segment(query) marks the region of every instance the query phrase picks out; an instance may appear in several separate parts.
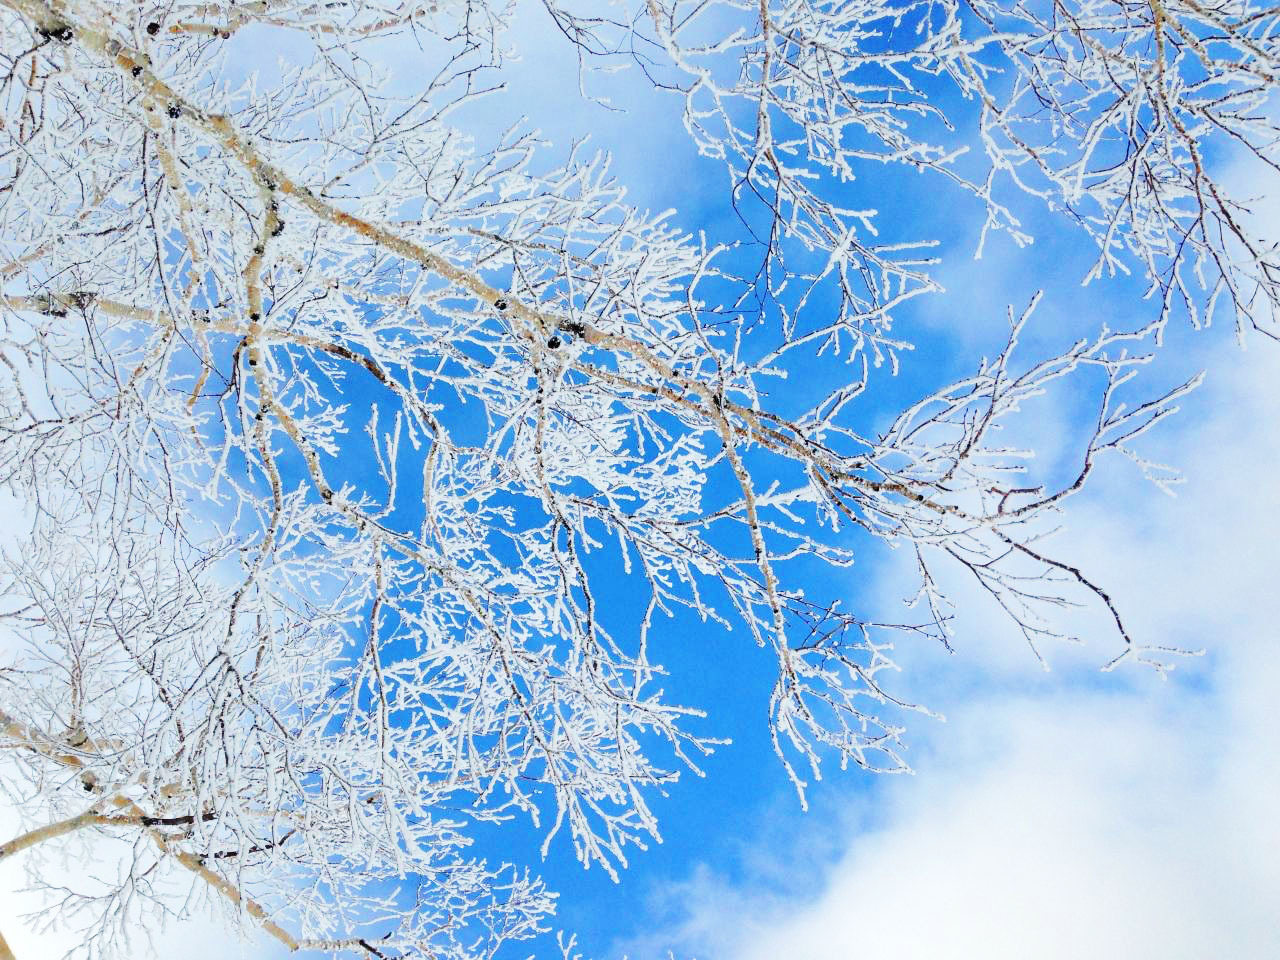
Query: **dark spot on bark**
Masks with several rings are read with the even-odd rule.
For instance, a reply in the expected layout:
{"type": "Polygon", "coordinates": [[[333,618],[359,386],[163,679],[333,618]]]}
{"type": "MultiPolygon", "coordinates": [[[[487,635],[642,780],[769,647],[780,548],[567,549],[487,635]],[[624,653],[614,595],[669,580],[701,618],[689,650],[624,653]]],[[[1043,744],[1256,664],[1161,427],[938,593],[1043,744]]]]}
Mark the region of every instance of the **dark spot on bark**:
{"type": "Polygon", "coordinates": [[[140,76],[144,69],[140,66],[135,66],[131,68],[131,75],[136,78],[136,77],[140,76]]]}
{"type": "Polygon", "coordinates": [[[153,36],[157,35],[160,30],[160,23],[153,21],[147,24],[145,29],[148,35],[153,36]]]}
{"type": "Polygon", "coordinates": [[[504,311],[508,309],[509,305],[508,301],[504,298],[498,298],[494,303],[494,307],[499,311],[504,311]]]}
{"type": "Polygon", "coordinates": [[[171,104],[167,109],[168,116],[173,119],[177,119],[181,114],[181,108],[175,104],[171,104]]]}
{"type": "Polygon", "coordinates": [[[547,342],[547,347],[554,350],[560,347],[562,343],[561,339],[557,336],[553,335],[547,342]]]}
{"type": "Polygon", "coordinates": [[[38,27],[36,33],[45,40],[54,40],[62,42],[68,42],[72,39],[73,31],[71,27],[65,23],[56,23],[49,26],[38,27]]]}

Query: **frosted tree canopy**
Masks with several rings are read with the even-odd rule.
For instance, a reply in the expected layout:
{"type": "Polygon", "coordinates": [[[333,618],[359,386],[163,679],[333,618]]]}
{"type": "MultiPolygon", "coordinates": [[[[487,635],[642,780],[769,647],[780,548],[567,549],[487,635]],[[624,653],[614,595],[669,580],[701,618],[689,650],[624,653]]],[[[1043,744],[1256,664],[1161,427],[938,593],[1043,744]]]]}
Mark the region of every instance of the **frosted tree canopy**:
{"type": "Polygon", "coordinates": [[[891,674],[895,638],[951,643],[951,605],[934,571],[959,568],[996,601],[1034,650],[1066,634],[1060,608],[1085,603],[1107,618],[1098,665],[1168,665],[1178,652],[1127,628],[1122,599],[1045,539],[1102,458],[1127,456],[1156,485],[1175,476],[1143,456],[1141,439],[1197,382],[1145,384],[1140,372],[1170,325],[1227,325],[1264,348],[1277,334],[1280,276],[1275,246],[1252,232],[1248,197],[1223,172],[1240,155],[1274,167],[1280,10],[1249,0],[696,0],[112,2],[101,0],[0,0],[0,484],[16,518],[0,545],[0,785],[32,829],[0,845],[0,856],[39,857],[99,834],[130,845],[124,875],[59,892],[90,956],[129,956],[128,938],[176,906],[160,878],[178,878],[225,908],[228,922],[314,956],[467,958],[528,955],[523,940],[553,926],[554,898],[531,863],[500,863],[468,851],[476,831],[522,823],[609,872],[659,833],[650,803],[722,741],[716,718],[663,692],[662,637],[727,628],[745,657],[771,657],[777,680],[757,713],[800,797],[826,764],[901,771],[911,678],[891,674]],[[944,293],[934,235],[912,233],[919,204],[948,204],[981,226],[977,252],[997,236],[1028,244],[1031,207],[1097,252],[1085,282],[1140,278],[1128,322],[1047,352],[1027,340],[1038,302],[1013,307],[1003,350],[964,358],[965,375],[889,410],[880,387],[930,350],[894,325],[911,300],[944,293]],[[516,61],[516,20],[533,18],[581,73],[585,100],[616,69],[664,104],[721,178],[697,187],[733,213],[711,229],[691,211],[637,207],[593,145],[546,142],[516,115],[473,126],[516,61]],[[1046,476],[1008,435],[1059,382],[1090,399],[1090,426],[1072,441],[1071,470],[1046,476]],[[841,586],[878,546],[896,548],[915,573],[897,621],[858,608],[841,586]],[[248,61],[287,43],[291,57],[278,72],[248,61]],[[864,190],[881,175],[908,189],[864,190]]]}

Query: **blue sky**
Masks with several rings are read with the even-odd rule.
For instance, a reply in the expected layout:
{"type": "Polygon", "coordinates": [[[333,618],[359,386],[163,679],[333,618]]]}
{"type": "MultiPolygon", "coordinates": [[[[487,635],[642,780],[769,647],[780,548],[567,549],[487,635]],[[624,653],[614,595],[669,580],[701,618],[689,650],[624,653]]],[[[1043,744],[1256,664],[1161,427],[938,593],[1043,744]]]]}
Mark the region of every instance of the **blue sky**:
{"type": "MultiPolygon", "coordinates": [[[[1093,644],[1045,650],[1053,670],[1046,674],[1010,625],[959,579],[955,655],[930,646],[902,647],[896,692],[946,714],[947,722],[913,717],[909,740],[914,776],[877,777],[828,765],[805,814],[768,744],[765,707],[775,665],[745,637],[688,619],[664,624],[655,659],[668,665],[670,700],[707,709],[702,731],[734,739],[705,762],[706,779],[686,776],[655,806],[665,843],[635,855],[617,885],[598,868],[583,873],[565,836],[538,862],[539,833],[506,827],[491,841],[494,854],[532,863],[561,895],[558,925],[576,933],[585,956],[733,960],[773,957],[1268,957],[1280,954],[1280,925],[1272,905],[1280,888],[1280,830],[1269,815],[1280,786],[1280,739],[1269,720],[1280,679],[1280,600],[1269,578],[1280,560],[1280,436],[1273,428],[1280,354],[1257,337],[1242,352],[1224,328],[1196,334],[1177,326],[1150,375],[1166,387],[1207,366],[1209,382],[1143,450],[1184,470],[1188,480],[1177,499],[1166,498],[1123,461],[1107,465],[1092,491],[1071,506],[1061,550],[1099,574],[1143,636],[1208,652],[1180,664],[1167,683],[1148,670],[1097,671],[1115,653],[1101,617],[1081,621],[1093,644]]],[[[1131,282],[1079,283],[1092,257],[1051,215],[1026,210],[1037,244],[1021,250],[997,236],[975,263],[976,209],[920,180],[909,195],[890,174],[876,170],[846,188],[853,206],[870,196],[913,235],[935,235],[946,262],[936,272],[948,293],[915,300],[894,331],[918,344],[899,376],[878,372],[870,418],[887,418],[929,386],[949,379],[997,347],[1007,303],[1019,308],[1041,287],[1050,291],[1028,338],[1028,355],[1100,325],[1138,327],[1154,308],[1131,282]]],[[[536,20],[517,31],[528,51],[507,92],[490,98],[464,117],[480,138],[525,113],[550,143],[551,163],[582,133],[613,155],[615,171],[639,206],[676,208],[685,227],[726,235],[732,226],[721,167],[697,156],[679,123],[679,100],[642,95],[634,72],[591,78],[592,89],[627,106],[624,113],[580,100],[572,64],[536,20]]],[[[910,587],[897,556],[873,551],[842,580],[814,586],[890,616],[910,587]]],[[[193,921],[159,937],[155,956],[225,957],[236,949],[213,923],[193,921]]],[[[1049,463],[1080,422],[1077,397],[1049,395],[1029,426],[1049,463]]],[[[0,901],[0,922],[19,957],[53,956],[57,935],[13,929],[18,896],[0,901]]],[[[20,886],[18,864],[6,863],[0,891],[20,886]]],[[[276,957],[261,941],[242,945],[246,957],[276,957]]],[[[608,601],[624,610],[633,600],[620,589],[608,601]]]]}

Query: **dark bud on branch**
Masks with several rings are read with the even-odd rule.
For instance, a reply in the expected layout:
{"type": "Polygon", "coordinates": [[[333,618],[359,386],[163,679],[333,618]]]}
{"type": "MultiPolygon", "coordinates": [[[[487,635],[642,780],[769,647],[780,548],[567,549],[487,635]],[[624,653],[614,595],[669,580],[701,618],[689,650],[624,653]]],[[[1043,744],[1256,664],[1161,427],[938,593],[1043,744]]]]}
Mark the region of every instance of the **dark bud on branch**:
{"type": "Polygon", "coordinates": [[[547,347],[554,350],[560,347],[562,343],[561,339],[557,336],[553,335],[547,342],[547,347]]]}
{"type": "Polygon", "coordinates": [[[509,306],[509,302],[504,298],[498,298],[494,303],[495,310],[501,311],[506,311],[509,306]]]}
{"type": "Polygon", "coordinates": [[[175,104],[171,104],[167,109],[168,116],[173,119],[177,119],[181,114],[181,108],[175,104]]]}
{"type": "Polygon", "coordinates": [[[160,30],[160,23],[153,21],[146,24],[146,33],[150,36],[156,36],[160,30]]]}

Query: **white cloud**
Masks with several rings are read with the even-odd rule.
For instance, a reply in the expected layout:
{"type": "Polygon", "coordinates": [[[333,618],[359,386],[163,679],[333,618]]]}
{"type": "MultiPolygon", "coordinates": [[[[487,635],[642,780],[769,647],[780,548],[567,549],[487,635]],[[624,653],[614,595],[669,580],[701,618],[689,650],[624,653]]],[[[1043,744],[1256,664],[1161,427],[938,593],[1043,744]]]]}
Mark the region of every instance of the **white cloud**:
{"type": "Polygon", "coordinates": [[[685,916],[675,927],[648,939],[632,956],[647,957],[669,947],[710,960],[980,958],[1264,959],[1280,956],[1280,828],[1274,799],[1280,795],[1280,731],[1275,706],[1280,683],[1280,596],[1274,580],[1280,556],[1280,440],[1273,422],[1280,360],[1272,349],[1245,354],[1224,352],[1209,365],[1219,373],[1195,405],[1201,418],[1169,433],[1162,454],[1187,466],[1188,483],[1177,501],[1133,487],[1132,471],[1114,470],[1074,515],[1074,531],[1063,547],[1084,561],[1124,599],[1134,631],[1154,640],[1209,648],[1208,657],[1185,664],[1169,684],[1137,672],[1106,682],[1077,667],[1082,658],[1107,659],[1098,646],[1065,658],[1068,668],[1043,676],[1028,654],[1020,668],[1001,648],[1009,639],[966,645],[941,668],[929,669],[925,700],[946,710],[949,724],[915,728],[917,776],[878,784],[871,798],[886,815],[877,826],[847,830],[845,854],[827,874],[817,897],[779,897],[766,881],[737,886],[702,871],[684,886],[685,916]]]}

